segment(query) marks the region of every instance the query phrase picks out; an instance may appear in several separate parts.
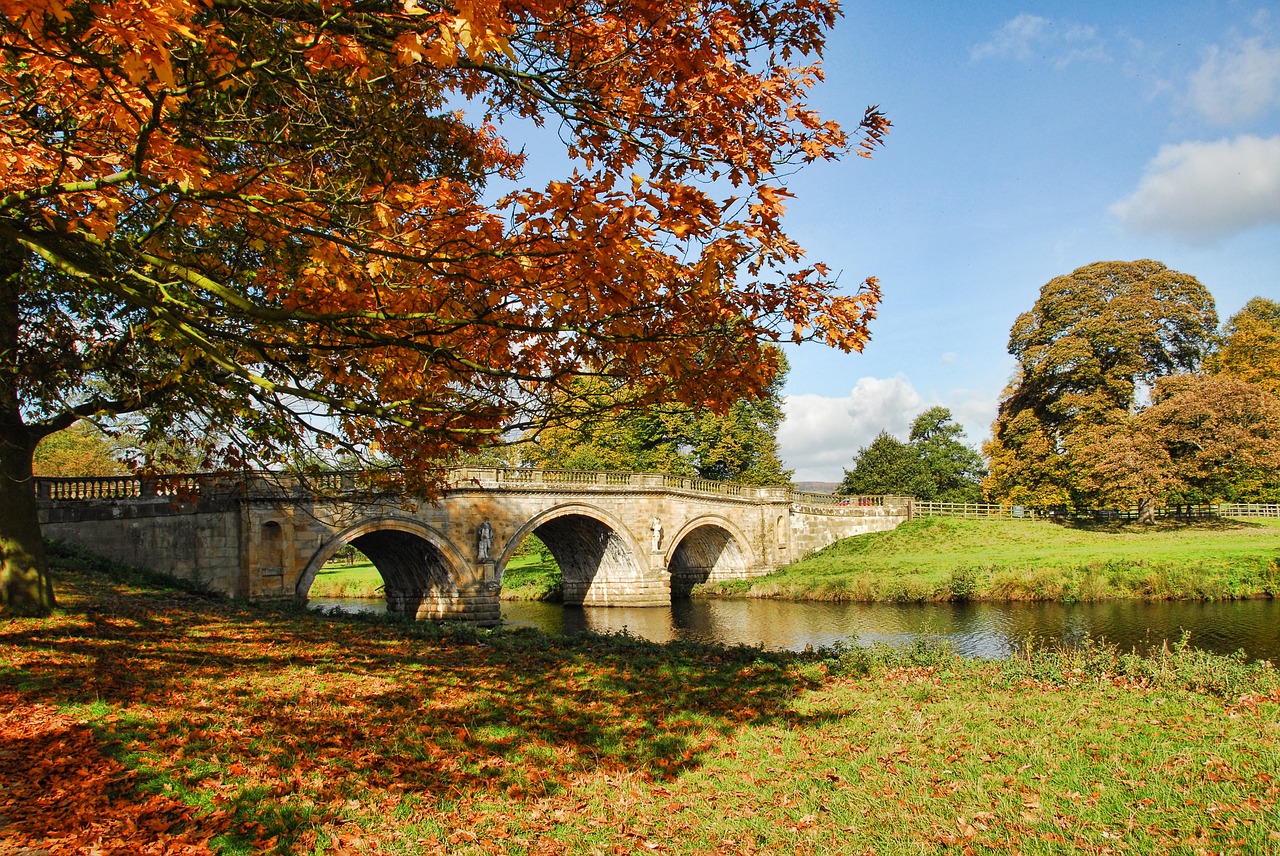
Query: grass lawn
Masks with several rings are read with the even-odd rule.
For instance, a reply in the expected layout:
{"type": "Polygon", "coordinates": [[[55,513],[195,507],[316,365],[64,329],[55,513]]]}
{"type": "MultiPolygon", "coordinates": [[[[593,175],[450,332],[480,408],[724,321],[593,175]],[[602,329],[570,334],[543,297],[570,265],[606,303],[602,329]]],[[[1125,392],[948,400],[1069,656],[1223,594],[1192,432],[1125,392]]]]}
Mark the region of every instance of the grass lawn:
{"type": "MultiPolygon", "coordinates": [[[[309,592],[309,598],[384,598],[383,579],[380,573],[367,558],[361,558],[349,567],[343,559],[326,564],[317,575],[309,592]]],[[[561,573],[554,560],[542,558],[536,554],[514,556],[508,563],[503,576],[501,596],[505,600],[544,600],[557,598],[560,589],[561,573]]]]}
{"type": "Polygon", "coordinates": [[[318,572],[309,591],[309,597],[358,598],[382,598],[384,581],[380,573],[367,558],[361,557],[353,564],[349,565],[342,559],[331,561],[318,572]]]}
{"type": "Polygon", "coordinates": [[[247,606],[173,589],[106,563],[57,550],[59,611],[47,620],[12,619],[0,626],[0,815],[6,852],[71,853],[769,853],[1276,853],[1280,848],[1280,680],[1273,669],[1187,650],[1148,660],[1105,648],[1038,652],[1010,661],[961,661],[929,647],[788,654],[687,644],[655,645],[629,636],[552,638],[527,630],[480,631],[386,618],[343,617],[247,606]]]}
{"type": "Polygon", "coordinates": [[[1153,599],[1273,596],[1280,592],[1280,520],[1223,520],[1189,524],[1166,521],[1149,528],[1137,524],[1067,525],[1045,521],[976,520],[920,517],[891,531],[845,539],[773,574],[750,581],[735,581],[711,588],[707,593],[838,601],[1041,600],[1094,600],[1129,597],[1153,599]]]}
{"type": "Polygon", "coordinates": [[[501,596],[505,600],[559,600],[563,578],[560,569],[553,558],[544,558],[536,553],[515,556],[509,561],[503,574],[501,596]]]}

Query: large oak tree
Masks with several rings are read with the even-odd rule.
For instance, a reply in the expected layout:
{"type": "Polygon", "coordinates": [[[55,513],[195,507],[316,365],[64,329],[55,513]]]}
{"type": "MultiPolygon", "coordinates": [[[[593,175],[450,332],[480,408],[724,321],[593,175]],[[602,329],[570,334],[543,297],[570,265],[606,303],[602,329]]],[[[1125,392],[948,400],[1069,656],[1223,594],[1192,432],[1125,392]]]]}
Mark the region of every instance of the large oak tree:
{"type": "Polygon", "coordinates": [[[1161,377],[1197,370],[1212,346],[1218,318],[1212,296],[1198,280],[1153,260],[1093,263],[1044,284],[1032,309],[1016,318],[1010,333],[1009,351],[1018,361],[1018,372],[1003,395],[990,441],[983,447],[990,466],[985,490],[994,500],[1026,503],[1038,507],[1087,501],[1097,490],[1080,490],[1070,450],[1095,446],[1105,427],[1123,424],[1143,403],[1161,377]],[[1073,436],[1087,429],[1088,437],[1073,436]]]}
{"type": "Polygon", "coordinates": [[[9,612],[40,613],[52,604],[32,497],[31,456],[37,441],[84,418],[140,414],[149,437],[204,439],[213,466],[273,463],[314,442],[401,463],[408,490],[438,488],[440,460],[541,423],[574,377],[604,376],[635,405],[663,399],[716,409],[767,387],[776,364],[760,357],[763,343],[783,337],[859,349],[879,296],[874,280],[843,290],[783,232],[781,168],[876,146],[888,123],[870,108],[850,136],[806,106],[825,38],[838,12],[835,0],[607,0],[585,3],[556,0],[0,0],[0,591],[9,612]],[[561,180],[525,187],[523,154],[502,137],[507,119],[545,123],[562,138],[575,169],[561,180]]]}

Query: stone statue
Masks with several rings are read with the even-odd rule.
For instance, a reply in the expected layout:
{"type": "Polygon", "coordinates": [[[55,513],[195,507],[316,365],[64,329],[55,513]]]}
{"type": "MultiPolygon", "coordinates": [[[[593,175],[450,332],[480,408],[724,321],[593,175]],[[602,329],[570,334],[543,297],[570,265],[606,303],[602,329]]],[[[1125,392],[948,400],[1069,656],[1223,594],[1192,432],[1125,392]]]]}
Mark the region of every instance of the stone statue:
{"type": "Polygon", "coordinates": [[[650,529],[652,533],[652,550],[656,552],[661,549],[663,530],[661,520],[656,516],[652,518],[650,529]]]}
{"type": "Polygon", "coordinates": [[[485,518],[477,530],[478,544],[478,556],[480,560],[486,560],[490,558],[490,551],[492,547],[494,531],[489,519],[485,518]]]}

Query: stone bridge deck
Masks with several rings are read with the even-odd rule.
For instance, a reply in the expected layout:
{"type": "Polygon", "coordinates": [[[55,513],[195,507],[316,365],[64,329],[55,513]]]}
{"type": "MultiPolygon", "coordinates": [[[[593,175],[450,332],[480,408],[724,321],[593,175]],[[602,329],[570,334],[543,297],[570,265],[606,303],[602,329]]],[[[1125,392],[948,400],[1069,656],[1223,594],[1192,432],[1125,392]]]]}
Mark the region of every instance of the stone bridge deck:
{"type": "Polygon", "coordinates": [[[353,544],[370,558],[383,576],[389,609],[421,617],[464,619],[487,625],[500,619],[498,596],[507,562],[530,533],[538,534],[562,569],[566,604],[663,606],[701,582],[765,575],[843,537],[892,528],[910,516],[908,497],[844,498],[651,473],[557,471],[523,468],[469,467],[450,470],[447,490],[434,502],[368,491],[354,474],[327,474],[305,480],[277,474],[174,475],[147,482],[133,477],[37,479],[36,488],[43,534],[80,545],[111,558],[199,581],[233,596],[252,599],[305,598],[318,570],[344,545],[353,544]]]}

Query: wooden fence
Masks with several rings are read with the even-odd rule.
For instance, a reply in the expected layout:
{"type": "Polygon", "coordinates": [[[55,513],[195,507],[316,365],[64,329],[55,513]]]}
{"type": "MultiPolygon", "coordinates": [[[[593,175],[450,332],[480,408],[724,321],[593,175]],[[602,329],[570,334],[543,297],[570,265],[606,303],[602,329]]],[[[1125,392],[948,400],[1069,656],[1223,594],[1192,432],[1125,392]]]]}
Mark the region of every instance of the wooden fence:
{"type": "MultiPolygon", "coordinates": [[[[1045,513],[1021,506],[980,503],[951,503],[916,501],[911,504],[912,517],[949,517],[979,519],[1039,519],[1068,517],[1101,521],[1137,521],[1140,516],[1138,508],[1112,508],[1078,512],[1045,513]]],[[[1244,518],[1257,517],[1280,518],[1280,503],[1233,503],[1162,507],[1155,509],[1155,517],[1163,519],[1183,519],[1221,517],[1244,518]]]]}
{"type": "Polygon", "coordinates": [[[1033,510],[1019,506],[982,503],[961,503],[916,501],[911,504],[911,517],[952,517],[974,519],[1033,519],[1038,515],[1033,510]]]}
{"type": "Polygon", "coordinates": [[[1280,503],[1233,503],[1217,505],[1217,512],[1220,516],[1246,518],[1253,517],[1280,518],[1280,503]]]}

